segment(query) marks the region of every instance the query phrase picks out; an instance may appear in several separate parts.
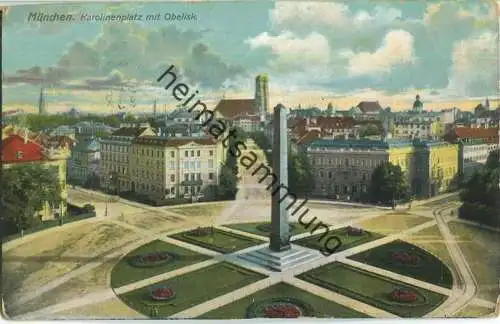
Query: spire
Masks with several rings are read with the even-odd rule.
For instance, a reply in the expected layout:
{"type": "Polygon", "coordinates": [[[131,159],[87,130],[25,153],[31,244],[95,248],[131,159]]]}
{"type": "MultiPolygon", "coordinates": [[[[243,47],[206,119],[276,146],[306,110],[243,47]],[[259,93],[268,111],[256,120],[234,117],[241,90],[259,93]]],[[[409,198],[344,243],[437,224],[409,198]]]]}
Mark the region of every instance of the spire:
{"type": "Polygon", "coordinates": [[[153,118],[156,118],[157,108],[156,103],[157,105],[157,101],[155,98],[153,105],[153,118]]]}
{"type": "Polygon", "coordinates": [[[486,109],[489,109],[490,107],[490,103],[488,97],[486,97],[485,104],[486,109]]]}
{"type": "Polygon", "coordinates": [[[44,88],[42,87],[40,91],[39,101],[38,106],[38,111],[39,115],[47,114],[46,113],[46,109],[45,104],[46,106],[44,95],[44,88]]]}

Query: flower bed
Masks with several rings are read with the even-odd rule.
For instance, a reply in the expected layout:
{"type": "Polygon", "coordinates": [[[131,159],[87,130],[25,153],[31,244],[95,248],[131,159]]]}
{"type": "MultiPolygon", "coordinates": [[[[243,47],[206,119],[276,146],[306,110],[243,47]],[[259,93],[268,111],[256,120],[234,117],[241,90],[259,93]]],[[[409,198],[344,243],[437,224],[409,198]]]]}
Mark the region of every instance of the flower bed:
{"type": "Polygon", "coordinates": [[[408,289],[404,288],[400,288],[392,291],[390,295],[391,300],[394,301],[404,303],[412,303],[416,301],[417,297],[416,293],[408,289]]]}
{"type": "Polygon", "coordinates": [[[278,297],[256,302],[252,304],[248,307],[246,317],[249,318],[296,318],[304,316],[310,317],[314,316],[313,308],[308,304],[298,299],[292,298],[284,298],[278,297]]]}
{"type": "Polygon", "coordinates": [[[160,252],[152,252],[152,253],[136,255],[130,259],[130,265],[137,267],[153,267],[161,265],[173,259],[172,255],[167,252],[162,251],[160,252]]]}
{"type": "Polygon", "coordinates": [[[406,265],[416,265],[420,262],[420,258],[417,254],[409,252],[404,252],[394,251],[396,252],[391,252],[391,260],[406,265]]]}
{"type": "Polygon", "coordinates": [[[362,229],[354,227],[348,226],[347,229],[347,234],[350,236],[361,236],[365,233],[364,232],[362,229]]]}
{"type": "Polygon", "coordinates": [[[160,301],[164,301],[169,300],[175,297],[175,293],[172,288],[168,287],[156,287],[151,290],[151,297],[153,300],[160,301]]]}

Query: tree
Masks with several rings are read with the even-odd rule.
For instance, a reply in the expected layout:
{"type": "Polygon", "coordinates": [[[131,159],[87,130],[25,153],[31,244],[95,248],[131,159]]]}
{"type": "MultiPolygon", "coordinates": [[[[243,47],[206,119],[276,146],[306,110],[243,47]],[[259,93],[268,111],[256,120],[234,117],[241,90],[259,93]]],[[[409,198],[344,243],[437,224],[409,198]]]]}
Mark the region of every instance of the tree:
{"type": "Polygon", "coordinates": [[[314,186],[314,177],[312,173],[312,168],[310,164],[309,160],[305,152],[301,150],[297,150],[289,149],[288,169],[288,186],[291,192],[295,194],[299,197],[304,197],[313,190],[314,186]]]}
{"type": "Polygon", "coordinates": [[[0,218],[4,229],[14,229],[21,232],[29,228],[41,220],[35,218],[35,213],[41,210],[47,201],[51,206],[55,206],[59,204],[61,200],[61,190],[56,168],[47,168],[38,164],[33,165],[17,165],[10,168],[4,169],[3,175],[2,194],[2,212],[0,218]]]}
{"type": "Polygon", "coordinates": [[[362,126],[361,125],[359,132],[360,137],[363,137],[380,135],[381,133],[380,128],[373,124],[367,124],[362,126]]]}
{"type": "Polygon", "coordinates": [[[495,150],[491,152],[490,153],[487,158],[486,164],[486,168],[491,170],[495,169],[500,168],[500,163],[499,150],[495,150]]]}
{"type": "Polygon", "coordinates": [[[459,211],[459,217],[462,218],[493,226],[500,226],[500,205],[499,200],[500,190],[498,186],[499,178],[499,169],[489,169],[487,168],[483,171],[475,172],[469,180],[464,183],[462,191],[460,193],[460,198],[463,203],[459,211]]]}
{"type": "Polygon", "coordinates": [[[394,165],[389,162],[388,163],[384,163],[377,167],[373,172],[368,192],[372,202],[381,202],[385,204],[389,204],[394,205],[396,201],[408,199],[409,188],[404,174],[399,165],[394,165]]]}
{"type": "Polygon", "coordinates": [[[255,143],[259,146],[264,153],[268,164],[270,163],[271,159],[270,155],[271,155],[270,151],[272,147],[269,139],[265,134],[264,132],[260,131],[256,132],[253,132],[249,134],[248,133],[249,138],[253,139],[255,143]]]}

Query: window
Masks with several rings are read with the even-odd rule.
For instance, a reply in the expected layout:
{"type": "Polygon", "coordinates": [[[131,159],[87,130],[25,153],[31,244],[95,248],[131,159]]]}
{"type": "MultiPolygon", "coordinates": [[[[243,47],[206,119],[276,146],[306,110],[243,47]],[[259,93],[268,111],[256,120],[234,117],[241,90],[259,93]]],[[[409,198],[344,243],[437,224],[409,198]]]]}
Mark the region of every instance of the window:
{"type": "Polygon", "coordinates": [[[191,157],[194,157],[194,150],[191,150],[191,157]]]}
{"type": "Polygon", "coordinates": [[[201,180],[201,173],[197,173],[197,180],[201,180]]]}
{"type": "Polygon", "coordinates": [[[213,150],[210,150],[209,153],[210,156],[213,156],[213,150]]]}
{"type": "Polygon", "coordinates": [[[17,151],[16,154],[16,159],[18,159],[18,160],[23,158],[24,154],[22,151],[17,151]]]}
{"type": "Polygon", "coordinates": [[[175,153],[176,152],[172,151],[170,153],[171,158],[174,158],[175,157],[175,153]]]}
{"type": "Polygon", "coordinates": [[[331,179],[332,179],[333,176],[331,171],[329,172],[328,173],[328,178],[331,179]]]}
{"type": "Polygon", "coordinates": [[[197,156],[200,157],[200,150],[197,150],[197,156]]]}
{"type": "Polygon", "coordinates": [[[185,157],[188,157],[188,151],[185,151],[185,157]]]}
{"type": "Polygon", "coordinates": [[[185,174],[184,175],[184,181],[189,181],[189,174],[187,173],[185,174]]]}
{"type": "Polygon", "coordinates": [[[209,180],[213,180],[214,178],[214,173],[210,173],[208,174],[209,176],[209,180]]]}
{"type": "Polygon", "coordinates": [[[170,177],[170,181],[173,182],[175,182],[175,175],[171,175],[170,177]]]}
{"type": "Polygon", "coordinates": [[[190,175],[190,180],[193,181],[195,180],[195,174],[193,173],[191,174],[190,175]]]}
{"type": "Polygon", "coordinates": [[[192,161],[191,160],[190,165],[191,170],[194,170],[196,167],[196,161],[192,161]]]}
{"type": "Polygon", "coordinates": [[[213,168],[213,160],[211,159],[209,160],[208,161],[208,168],[213,168]]]}

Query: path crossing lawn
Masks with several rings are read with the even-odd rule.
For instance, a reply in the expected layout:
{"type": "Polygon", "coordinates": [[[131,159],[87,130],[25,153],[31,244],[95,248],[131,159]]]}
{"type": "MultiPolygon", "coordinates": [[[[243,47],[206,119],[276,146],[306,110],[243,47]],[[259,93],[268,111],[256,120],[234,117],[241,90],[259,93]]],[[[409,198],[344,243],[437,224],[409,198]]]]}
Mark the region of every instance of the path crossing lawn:
{"type": "Polygon", "coordinates": [[[158,318],[167,317],[202,303],[233,291],[265,278],[265,276],[243,268],[224,262],[213,265],[152,285],[154,287],[171,287],[176,295],[173,299],[166,301],[153,301],[150,295],[152,286],[141,288],[118,296],[129,306],[146,316],[150,316],[152,307],[156,306],[158,310],[158,318]]]}
{"type": "Polygon", "coordinates": [[[459,243],[460,248],[468,263],[478,284],[478,297],[495,302],[500,294],[499,272],[500,270],[500,233],[466,224],[452,221],[447,224],[459,243]]]}
{"type": "MultiPolygon", "coordinates": [[[[259,235],[266,237],[269,237],[270,232],[270,228],[271,222],[253,222],[251,223],[241,223],[225,225],[226,227],[246,232],[259,235]]],[[[291,236],[307,232],[309,231],[302,225],[298,223],[291,223],[291,236]]]]}
{"type": "Polygon", "coordinates": [[[413,227],[417,226],[433,219],[431,218],[402,212],[396,213],[391,212],[380,216],[362,221],[354,225],[364,229],[386,235],[394,234],[413,227]]]}
{"type": "Polygon", "coordinates": [[[493,308],[489,308],[472,305],[469,305],[457,313],[453,315],[453,317],[466,318],[474,318],[486,316],[491,314],[494,313],[495,309],[493,308]]]}
{"type": "Polygon", "coordinates": [[[155,240],[140,247],[129,253],[115,265],[111,273],[111,286],[115,288],[140,280],[144,279],[167,272],[199,262],[209,259],[210,257],[158,240],[155,240]],[[133,266],[130,262],[131,258],[138,255],[151,253],[153,252],[165,252],[173,254],[173,258],[165,263],[152,267],[141,267],[133,266]]]}
{"type": "MultiPolygon", "coordinates": [[[[383,237],[383,235],[376,233],[365,231],[359,236],[354,236],[348,235],[347,231],[347,227],[343,227],[332,231],[329,231],[327,235],[324,235],[325,231],[323,229],[319,229],[317,234],[304,238],[293,241],[293,243],[321,251],[324,247],[325,243],[330,237],[337,236],[340,240],[342,244],[335,252],[338,252],[375,240],[383,237]]],[[[334,240],[331,244],[336,244],[334,240]]]]}
{"type": "Polygon", "coordinates": [[[199,319],[246,319],[247,308],[254,302],[258,302],[272,298],[282,297],[287,298],[294,298],[304,302],[310,305],[313,311],[314,317],[323,318],[367,318],[369,316],[320,297],[298,288],[288,284],[281,282],[236,301],[232,303],[211,311],[199,317],[199,319]]]}
{"type": "Polygon", "coordinates": [[[166,210],[179,214],[187,216],[199,216],[214,217],[219,215],[222,213],[223,209],[227,207],[229,203],[223,202],[219,203],[213,203],[207,204],[203,203],[198,205],[196,204],[190,204],[185,206],[174,208],[166,208],[166,210]]]}
{"type": "Polygon", "coordinates": [[[222,253],[229,253],[266,242],[260,240],[214,228],[212,233],[198,236],[193,234],[197,230],[193,230],[172,235],[171,237],[175,239],[189,243],[222,253]]]}
{"type": "Polygon", "coordinates": [[[452,288],[453,280],[451,272],[446,265],[442,263],[439,259],[422,249],[406,242],[399,240],[391,242],[349,257],[358,262],[364,263],[390,271],[447,288],[452,288]],[[414,257],[415,263],[405,263],[396,260],[392,255],[394,253],[409,253],[408,256],[414,257]]]}
{"type": "Polygon", "coordinates": [[[446,300],[446,296],[439,294],[372,273],[340,263],[336,262],[312,270],[298,276],[301,279],[352,298],[402,317],[421,317],[434,309],[446,300]],[[393,290],[400,288],[409,289],[415,293],[417,297],[416,301],[412,303],[399,303],[391,300],[390,295],[393,290]]]}

